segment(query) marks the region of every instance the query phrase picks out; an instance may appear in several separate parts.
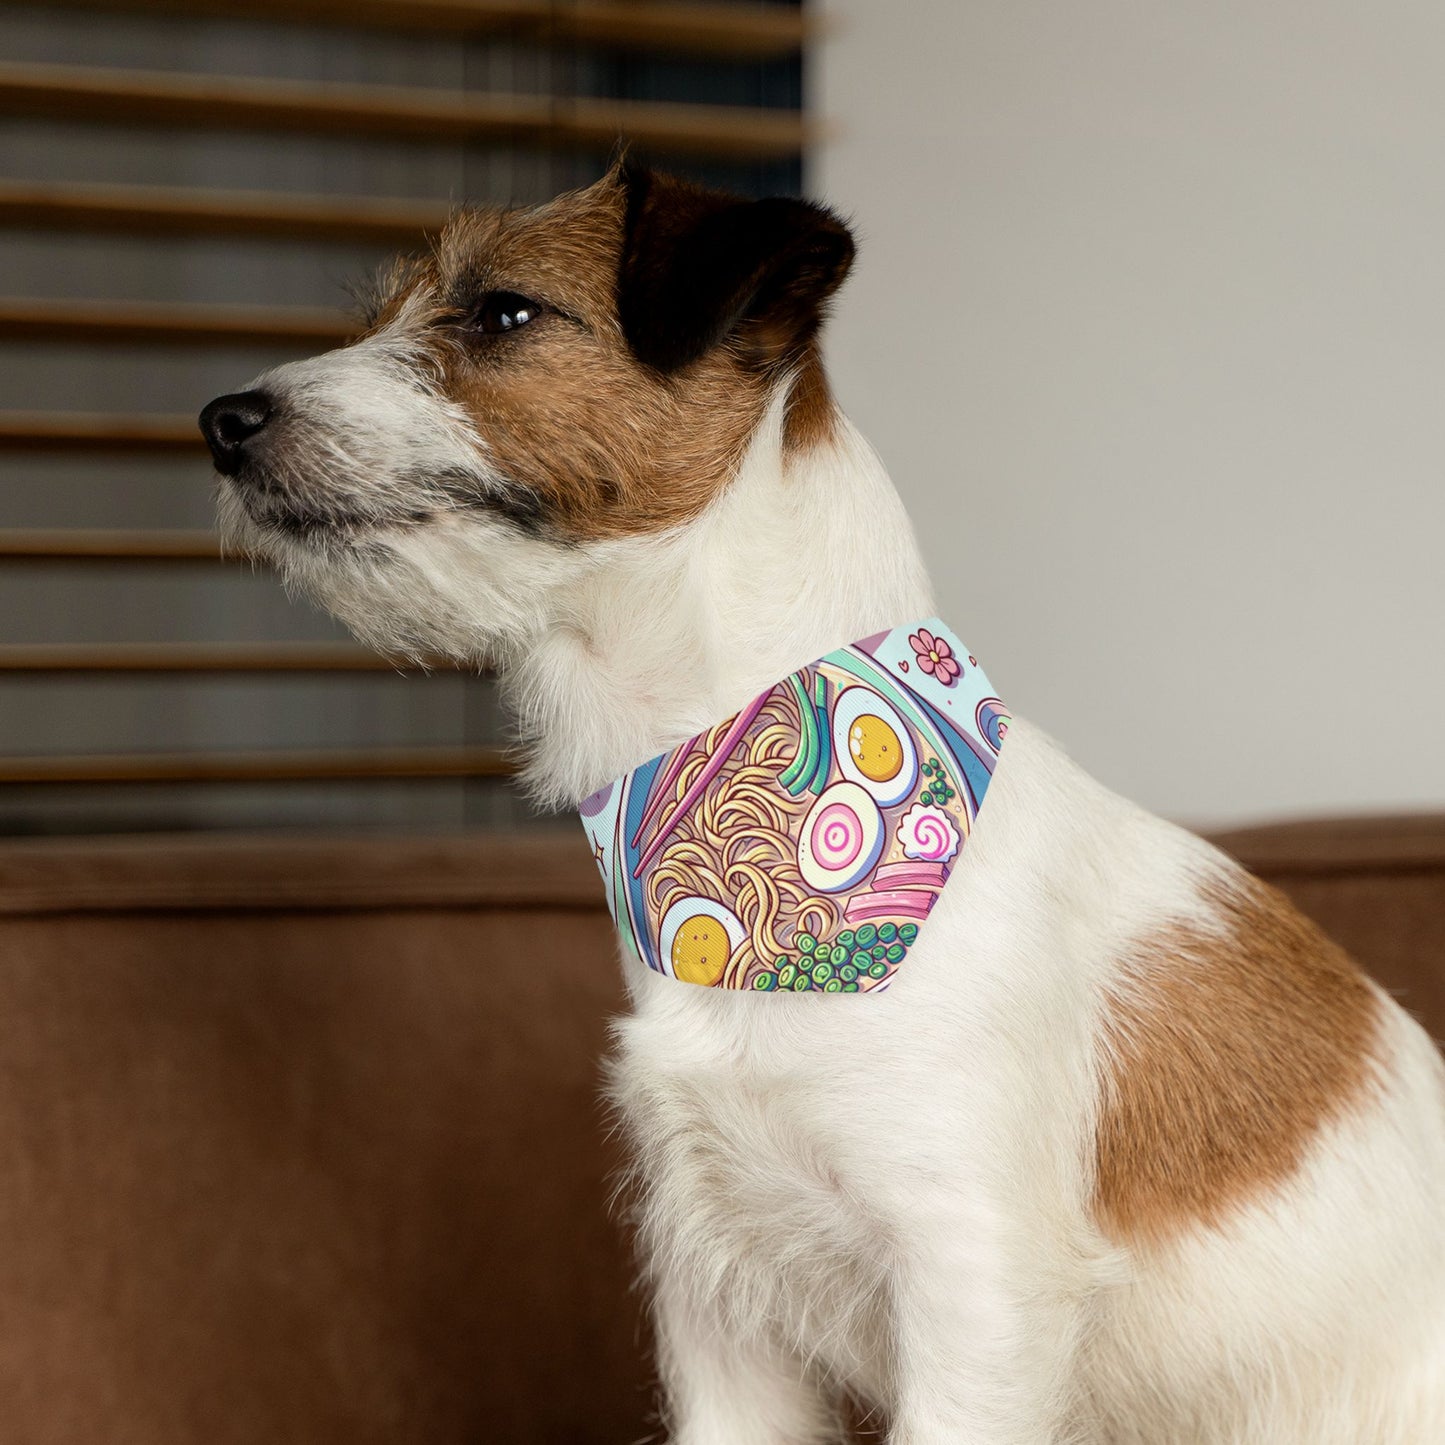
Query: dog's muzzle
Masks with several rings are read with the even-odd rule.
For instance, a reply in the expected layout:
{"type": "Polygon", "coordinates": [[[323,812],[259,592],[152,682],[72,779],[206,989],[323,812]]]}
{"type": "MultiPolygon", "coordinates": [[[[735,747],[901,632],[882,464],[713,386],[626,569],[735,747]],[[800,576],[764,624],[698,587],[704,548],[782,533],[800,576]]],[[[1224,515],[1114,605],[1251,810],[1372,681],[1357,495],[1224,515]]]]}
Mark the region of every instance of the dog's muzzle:
{"type": "Polygon", "coordinates": [[[266,393],[258,390],[220,396],[212,401],[200,412],[199,425],[213,458],[216,470],[224,476],[235,477],[247,461],[247,448],[266,427],[274,412],[274,400],[266,393]]]}

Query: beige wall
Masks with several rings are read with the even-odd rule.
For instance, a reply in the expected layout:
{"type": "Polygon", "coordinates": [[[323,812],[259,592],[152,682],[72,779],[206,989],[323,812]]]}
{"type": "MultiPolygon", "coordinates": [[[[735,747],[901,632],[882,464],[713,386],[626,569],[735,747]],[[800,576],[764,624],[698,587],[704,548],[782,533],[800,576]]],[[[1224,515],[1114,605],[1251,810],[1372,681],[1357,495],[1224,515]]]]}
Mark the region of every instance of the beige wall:
{"type": "Polygon", "coordinates": [[[841,399],[880,448],[911,508],[938,583],[941,609],[979,655],[1004,698],[1053,732],[1100,778],[1160,812],[1201,822],[1327,811],[1445,806],[1445,7],[1394,0],[1234,0],[1213,4],[1042,4],[1035,0],[826,0],[837,29],[812,72],[812,101],[844,130],[814,165],[810,188],[853,216],[862,256],[831,328],[830,360],[841,399]]]}

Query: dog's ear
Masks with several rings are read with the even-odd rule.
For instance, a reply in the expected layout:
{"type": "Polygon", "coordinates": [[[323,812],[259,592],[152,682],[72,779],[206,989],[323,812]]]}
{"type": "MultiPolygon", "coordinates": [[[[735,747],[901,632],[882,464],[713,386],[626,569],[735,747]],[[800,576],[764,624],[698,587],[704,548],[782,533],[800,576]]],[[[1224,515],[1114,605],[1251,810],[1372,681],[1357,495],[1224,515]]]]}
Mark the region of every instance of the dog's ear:
{"type": "Polygon", "coordinates": [[[855,251],[849,229],[828,209],[799,200],[779,198],[751,201],[702,188],[624,161],[613,172],[626,200],[618,290],[619,317],[628,343],[639,360],[664,373],[680,370],[734,334],[752,359],[765,365],[796,358],[821,323],[827,300],[845,278],[855,251]]]}

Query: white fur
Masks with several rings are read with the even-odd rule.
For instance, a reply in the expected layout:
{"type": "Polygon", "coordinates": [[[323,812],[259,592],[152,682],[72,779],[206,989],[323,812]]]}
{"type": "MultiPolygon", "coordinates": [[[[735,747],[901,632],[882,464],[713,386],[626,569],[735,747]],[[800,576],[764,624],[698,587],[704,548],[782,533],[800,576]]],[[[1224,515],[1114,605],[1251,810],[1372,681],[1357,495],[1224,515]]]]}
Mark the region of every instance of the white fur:
{"type": "MultiPolygon", "coordinates": [[[[888,993],[850,1000],[688,988],[632,965],[633,1014],[618,1024],[612,1091],[634,1146],[672,1436],[677,1445],[802,1445],[835,1439],[834,1406],[843,1388],[881,1407],[894,1445],[1408,1445],[1445,1439],[1445,1086],[1434,1046],[1389,1000],[1379,1095],[1318,1138],[1301,1173],[1279,1192],[1242,1208],[1222,1232],[1200,1228],[1148,1255],[1110,1244],[1090,1216],[1103,999],[1127,983],[1119,963],[1134,941],[1168,920],[1211,921],[1201,886],[1233,868],[1209,846],[1108,794],[1027,723],[1014,722],[977,830],[906,966],[888,993]]],[[[908,521],[876,456],[846,423],[833,442],[785,463],[778,396],[733,483],[701,518],[669,535],[564,548],[471,512],[381,533],[361,552],[261,534],[232,507],[231,524],[373,642],[496,660],[532,751],[529,778],[547,801],[570,801],[728,713],[787,672],[842,643],[933,611],[908,521]]],[[[353,379],[324,359],[269,383],[345,394],[353,379]]],[[[395,416],[437,404],[425,391],[366,403],[389,438],[395,416]]],[[[395,474],[393,440],[367,466],[395,474]]]]}

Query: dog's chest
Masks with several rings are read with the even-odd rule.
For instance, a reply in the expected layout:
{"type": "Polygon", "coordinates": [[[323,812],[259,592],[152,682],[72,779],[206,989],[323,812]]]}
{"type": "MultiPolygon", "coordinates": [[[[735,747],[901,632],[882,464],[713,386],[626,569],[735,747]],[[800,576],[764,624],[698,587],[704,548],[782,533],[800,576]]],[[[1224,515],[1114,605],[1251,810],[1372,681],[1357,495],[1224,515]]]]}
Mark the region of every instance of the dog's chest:
{"type": "Polygon", "coordinates": [[[766,1322],[801,1353],[839,1374],[881,1389],[888,1224],[869,1209],[870,1133],[878,1124],[866,1072],[845,1055],[810,1050],[786,1067],[740,1061],[731,1049],[679,1047],[677,1020],[670,1009],[662,1017],[636,1016],[624,1023],[613,1075],[615,1098],[624,1115],[638,1162],[643,1224],[650,1254],[671,1274],[706,1283],[707,1293],[736,1317],[766,1322]]]}

